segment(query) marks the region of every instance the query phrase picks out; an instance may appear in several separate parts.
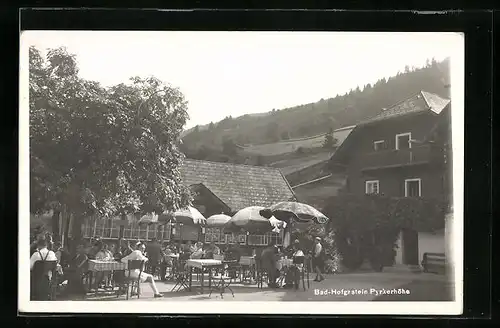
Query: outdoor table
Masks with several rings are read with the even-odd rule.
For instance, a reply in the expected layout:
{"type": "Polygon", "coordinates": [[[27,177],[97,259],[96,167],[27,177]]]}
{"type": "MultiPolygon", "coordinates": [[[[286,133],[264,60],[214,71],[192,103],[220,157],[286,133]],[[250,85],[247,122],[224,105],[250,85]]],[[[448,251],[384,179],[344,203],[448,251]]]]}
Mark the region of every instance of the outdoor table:
{"type": "Polygon", "coordinates": [[[221,260],[209,259],[187,259],[186,264],[189,268],[189,291],[193,290],[192,289],[192,278],[193,268],[197,268],[201,270],[202,274],[201,275],[201,291],[203,294],[204,286],[204,275],[203,270],[208,268],[209,274],[209,287],[211,288],[212,269],[215,267],[219,267],[223,264],[221,260]]]}
{"type": "MultiPolygon", "coordinates": [[[[88,262],[88,270],[90,274],[89,281],[89,291],[91,290],[93,277],[94,273],[99,272],[106,272],[123,271],[127,269],[127,264],[115,261],[90,260],[88,262]]],[[[97,296],[98,290],[97,281],[95,281],[96,284],[95,289],[95,293],[97,296]]]]}

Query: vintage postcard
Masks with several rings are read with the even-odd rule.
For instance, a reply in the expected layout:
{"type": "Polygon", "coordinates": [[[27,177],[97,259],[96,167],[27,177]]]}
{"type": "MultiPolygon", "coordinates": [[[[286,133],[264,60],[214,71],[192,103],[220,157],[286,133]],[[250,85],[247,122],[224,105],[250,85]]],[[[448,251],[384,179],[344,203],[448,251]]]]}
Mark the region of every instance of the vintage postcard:
{"type": "Polygon", "coordinates": [[[458,33],[282,32],[84,31],[24,31],[21,35],[20,63],[19,312],[144,313],[348,314],[462,314],[463,293],[464,36],[458,33]]]}

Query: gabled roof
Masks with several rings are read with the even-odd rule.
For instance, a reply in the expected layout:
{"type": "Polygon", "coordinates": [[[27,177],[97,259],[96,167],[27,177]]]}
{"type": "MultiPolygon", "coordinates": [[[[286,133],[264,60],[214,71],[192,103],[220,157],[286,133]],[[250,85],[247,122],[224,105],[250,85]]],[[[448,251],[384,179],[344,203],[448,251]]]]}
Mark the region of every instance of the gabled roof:
{"type": "Polygon", "coordinates": [[[181,167],[181,173],[184,183],[188,186],[202,184],[207,188],[222,201],[230,207],[232,211],[237,211],[249,206],[262,206],[266,207],[278,202],[290,200],[296,197],[287,181],[281,173],[279,169],[267,167],[244,165],[227,163],[203,161],[190,159],[186,159],[181,167]]]}
{"type": "Polygon", "coordinates": [[[384,120],[409,114],[420,112],[430,111],[438,115],[446,106],[450,101],[449,99],[445,99],[435,94],[425,91],[421,91],[416,94],[384,110],[374,117],[363,122],[360,124],[367,124],[384,120]]]}
{"type": "Polygon", "coordinates": [[[384,110],[374,117],[362,122],[355,127],[336,151],[331,158],[331,161],[334,161],[341,156],[353,141],[358,136],[360,131],[366,126],[375,123],[407,115],[429,111],[437,116],[450,104],[450,100],[429,92],[421,91],[416,94],[384,110]]]}

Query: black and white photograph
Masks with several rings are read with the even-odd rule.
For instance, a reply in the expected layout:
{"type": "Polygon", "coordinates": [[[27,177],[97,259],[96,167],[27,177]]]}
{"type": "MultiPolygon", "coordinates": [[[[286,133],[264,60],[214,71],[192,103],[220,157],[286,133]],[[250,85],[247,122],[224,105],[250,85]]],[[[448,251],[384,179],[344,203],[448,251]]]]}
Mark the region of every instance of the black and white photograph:
{"type": "Polygon", "coordinates": [[[19,180],[19,231],[18,278],[19,311],[33,312],[130,313],[369,314],[461,314],[463,310],[463,248],[464,36],[459,33],[427,32],[267,32],[39,30],[23,32],[20,37],[19,180]]]}

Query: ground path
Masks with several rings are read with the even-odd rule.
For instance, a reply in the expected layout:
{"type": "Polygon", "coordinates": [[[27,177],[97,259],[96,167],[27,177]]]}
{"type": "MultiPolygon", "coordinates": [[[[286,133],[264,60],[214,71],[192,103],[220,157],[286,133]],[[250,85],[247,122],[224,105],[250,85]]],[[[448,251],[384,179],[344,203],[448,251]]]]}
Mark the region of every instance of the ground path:
{"type": "MultiPolygon", "coordinates": [[[[190,292],[171,292],[173,282],[157,282],[157,286],[164,297],[155,299],[148,284],[141,284],[142,293],[139,300],[136,296],[128,301],[152,301],[157,302],[201,300],[212,301],[348,301],[434,301],[442,301],[451,300],[452,284],[446,280],[446,276],[433,274],[397,273],[383,272],[379,273],[369,272],[367,273],[356,273],[332,275],[327,275],[325,280],[321,282],[315,282],[311,280],[311,287],[305,291],[301,288],[297,291],[280,288],[275,290],[269,288],[259,289],[254,285],[231,285],[235,295],[234,299],[228,289],[224,295],[223,300],[215,290],[209,299],[209,289],[205,286],[205,291],[202,295],[198,288],[190,292]],[[386,295],[380,295],[381,290],[390,291],[399,290],[400,294],[386,295]],[[410,291],[409,295],[402,294],[402,289],[410,291]]],[[[118,298],[110,297],[88,298],[105,301],[113,301],[124,300],[124,296],[118,298]]]]}

